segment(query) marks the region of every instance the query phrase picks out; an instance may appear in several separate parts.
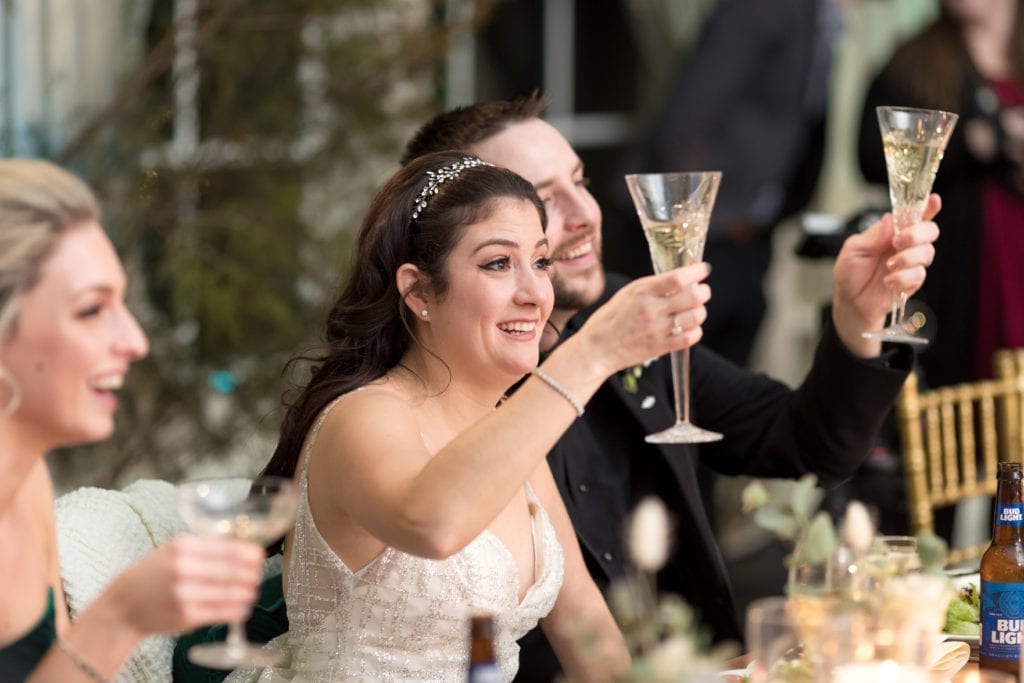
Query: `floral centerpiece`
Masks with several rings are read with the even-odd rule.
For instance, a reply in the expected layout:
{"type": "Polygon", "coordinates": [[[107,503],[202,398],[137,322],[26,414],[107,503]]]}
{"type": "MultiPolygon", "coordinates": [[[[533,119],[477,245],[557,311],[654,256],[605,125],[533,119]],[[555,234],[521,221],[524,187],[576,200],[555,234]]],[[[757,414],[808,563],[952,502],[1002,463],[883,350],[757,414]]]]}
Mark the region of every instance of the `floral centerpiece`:
{"type": "Polygon", "coordinates": [[[865,506],[855,501],[850,504],[838,532],[827,513],[816,510],[814,476],[801,479],[788,501],[772,495],[760,481],[751,482],[742,494],[744,509],[753,514],[754,522],[793,542],[793,552],[788,558],[787,603],[799,625],[809,671],[831,671],[855,666],[862,680],[872,680],[863,668],[879,665],[883,662],[906,667],[905,680],[926,676],[932,649],[939,641],[948,605],[955,595],[952,584],[941,572],[948,553],[945,542],[933,534],[918,534],[916,542],[920,571],[911,571],[903,559],[888,553],[879,542],[865,506]]]}
{"type": "MultiPolygon", "coordinates": [[[[614,678],[619,683],[721,683],[717,673],[725,667],[725,661],[739,652],[735,646],[711,647],[709,635],[701,626],[694,610],[679,596],[657,591],[656,573],[664,566],[670,551],[670,520],[662,500],[649,496],[638,505],[631,516],[628,542],[632,563],[631,572],[627,577],[612,583],[607,597],[612,612],[622,633],[631,657],[630,668],[614,678]]],[[[577,638],[586,642],[586,634],[577,634],[577,638]]]]}

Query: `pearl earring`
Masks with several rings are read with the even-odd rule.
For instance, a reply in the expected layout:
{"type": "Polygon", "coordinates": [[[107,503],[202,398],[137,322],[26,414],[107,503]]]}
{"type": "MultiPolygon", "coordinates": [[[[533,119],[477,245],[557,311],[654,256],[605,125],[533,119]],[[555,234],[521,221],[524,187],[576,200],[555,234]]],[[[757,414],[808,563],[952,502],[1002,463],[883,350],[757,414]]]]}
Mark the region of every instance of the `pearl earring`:
{"type": "Polygon", "coordinates": [[[423,317],[427,317],[428,315],[428,310],[425,308],[421,310],[421,316],[423,317]]]}

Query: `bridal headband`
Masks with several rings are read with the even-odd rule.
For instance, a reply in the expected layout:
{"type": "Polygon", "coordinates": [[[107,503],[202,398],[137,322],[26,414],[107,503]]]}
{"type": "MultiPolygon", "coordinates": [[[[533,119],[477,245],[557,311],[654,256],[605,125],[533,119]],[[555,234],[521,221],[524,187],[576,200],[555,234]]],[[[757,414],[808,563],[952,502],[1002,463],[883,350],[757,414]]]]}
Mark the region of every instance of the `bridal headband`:
{"type": "Polygon", "coordinates": [[[474,156],[466,156],[462,160],[441,168],[435,171],[427,171],[427,182],[415,201],[411,220],[416,220],[426,207],[430,197],[438,193],[440,185],[448,181],[456,179],[464,169],[482,166],[494,166],[474,156]]]}

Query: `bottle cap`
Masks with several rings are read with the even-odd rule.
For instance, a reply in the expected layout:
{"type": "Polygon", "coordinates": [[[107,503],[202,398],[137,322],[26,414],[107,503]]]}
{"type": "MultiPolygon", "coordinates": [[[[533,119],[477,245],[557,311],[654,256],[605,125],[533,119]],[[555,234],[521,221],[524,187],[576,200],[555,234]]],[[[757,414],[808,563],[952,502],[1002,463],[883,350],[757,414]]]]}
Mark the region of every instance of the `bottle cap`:
{"type": "Polygon", "coordinates": [[[998,476],[1001,479],[1016,480],[1022,479],[1022,465],[1018,462],[1000,462],[998,465],[998,476]]]}

